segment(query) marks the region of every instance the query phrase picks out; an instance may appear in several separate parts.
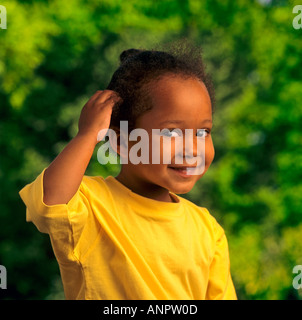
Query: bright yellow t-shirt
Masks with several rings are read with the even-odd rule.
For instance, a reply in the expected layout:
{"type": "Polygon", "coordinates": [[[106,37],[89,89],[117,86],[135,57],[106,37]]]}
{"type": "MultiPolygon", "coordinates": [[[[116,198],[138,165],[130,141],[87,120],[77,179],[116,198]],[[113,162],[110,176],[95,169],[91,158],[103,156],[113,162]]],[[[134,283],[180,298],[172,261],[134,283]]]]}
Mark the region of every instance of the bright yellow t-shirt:
{"type": "Polygon", "coordinates": [[[84,176],[78,191],[67,204],[47,205],[43,202],[43,182],[45,168],[33,183],[27,185],[20,191],[20,195],[26,206],[26,220],[34,223],[40,232],[49,234],[54,252],[59,265],[65,294],[67,299],[162,300],[237,299],[230,273],[230,266],[227,240],[223,229],[209,213],[207,209],[198,206],[174,193],[169,193],[177,202],[168,203],[147,198],[133,192],[111,176],[105,179],[99,176],[84,176]]]}

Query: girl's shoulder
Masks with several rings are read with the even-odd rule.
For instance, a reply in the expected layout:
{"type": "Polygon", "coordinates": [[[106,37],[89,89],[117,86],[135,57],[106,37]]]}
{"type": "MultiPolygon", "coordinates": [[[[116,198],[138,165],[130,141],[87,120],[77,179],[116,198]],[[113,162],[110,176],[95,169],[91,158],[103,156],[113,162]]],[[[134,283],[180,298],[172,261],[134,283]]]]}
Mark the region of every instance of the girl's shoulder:
{"type": "Polygon", "coordinates": [[[191,216],[195,217],[196,220],[202,220],[203,223],[216,234],[223,234],[224,232],[223,228],[219,224],[216,219],[209,211],[206,207],[200,206],[185,198],[178,196],[178,197],[183,204],[186,210],[190,210],[191,216]]]}

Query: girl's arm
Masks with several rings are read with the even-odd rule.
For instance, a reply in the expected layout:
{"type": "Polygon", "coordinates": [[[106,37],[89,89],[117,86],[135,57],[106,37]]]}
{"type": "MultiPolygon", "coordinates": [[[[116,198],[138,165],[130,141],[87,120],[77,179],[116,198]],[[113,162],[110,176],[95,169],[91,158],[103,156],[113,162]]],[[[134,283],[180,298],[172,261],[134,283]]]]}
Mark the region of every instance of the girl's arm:
{"type": "MultiPolygon", "coordinates": [[[[108,90],[103,91],[97,91],[89,100],[85,105],[82,110],[79,121],[79,132],[69,143],[44,172],[43,186],[44,192],[44,196],[43,200],[46,205],[67,204],[78,190],[85,172],[93,153],[95,147],[98,142],[97,137],[100,130],[109,128],[113,105],[121,99],[118,96],[114,91],[108,90]]],[[[101,140],[103,137],[99,137],[101,140]]]]}

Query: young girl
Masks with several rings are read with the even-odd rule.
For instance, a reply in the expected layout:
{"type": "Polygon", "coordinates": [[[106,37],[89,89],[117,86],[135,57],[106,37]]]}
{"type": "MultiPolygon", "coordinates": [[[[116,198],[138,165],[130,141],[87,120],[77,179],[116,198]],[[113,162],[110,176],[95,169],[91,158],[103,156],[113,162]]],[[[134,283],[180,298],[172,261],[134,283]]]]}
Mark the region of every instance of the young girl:
{"type": "MultiPolygon", "coordinates": [[[[200,207],[177,195],[189,192],[208,169],[214,157],[214,151],[211,132],[214,95],[211,81],[204,69],[200,49],[192,47],[161,51],[128,49],[120,55],[121,65],[115,72],[106,90],[96,92],[85,105],[80,116],[78,133],[50,165],[32,183],[27,185],[19,193],[27,208],[26,220],[34,223],[40,232],[48,233],[59,265],[66,299],[184,299],[237,299],[231,277],[227,240],[223,230],[206,208],[200,207]],[[160,163],[152,163],[152,142],[149,143],[149,164],[124,162],[117,177],[88,176],[84,175],[96,145],[104,136],[99,134],[109,128],[114,129],[119,138],[115,151],[121,155],[124,149],[119,125],[122,120],[129,124],[129,130],[140,128],[146,130],[151,141],[154,129],[161,129],[160,147],[161,153],[160,163]],[[176,159],[179,155],[176,146],[177,138],[185,133],[187,129],[192,129],[193,148],[189,151],[184,142],[181,165],[176,159]],[[187,170],[196,169],[196,164],[188,163],[186,155],[190,153],[196,158],[203,160],[204,170],[198,174],[189,174],[187,170]],[[165,164],[162,159],[167,139],[171,144],[171,163],[165,164]],[[200,154],[197,147],[199,139],[203,139],[205,153],[200,154]]],[[[129,151],[135,143],[128,139],[129,151]]]]}

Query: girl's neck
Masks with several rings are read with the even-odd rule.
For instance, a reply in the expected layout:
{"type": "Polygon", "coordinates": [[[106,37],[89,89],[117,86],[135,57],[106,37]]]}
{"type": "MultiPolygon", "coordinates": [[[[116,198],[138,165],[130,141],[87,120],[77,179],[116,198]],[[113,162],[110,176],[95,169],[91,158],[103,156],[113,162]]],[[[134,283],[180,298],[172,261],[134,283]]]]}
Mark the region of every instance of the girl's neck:
{"type": "Polygon", "coordinates": [[[168,202],[175,202],[171,196],[170,195],[169,190],[166,189],[162,187],[140,179],[138,179],[132,175],[128,175],[125,171],[122,170],[115,178],[117,180],[133,192],[142,196],[148,198],[159,201],[168,202]]]}

